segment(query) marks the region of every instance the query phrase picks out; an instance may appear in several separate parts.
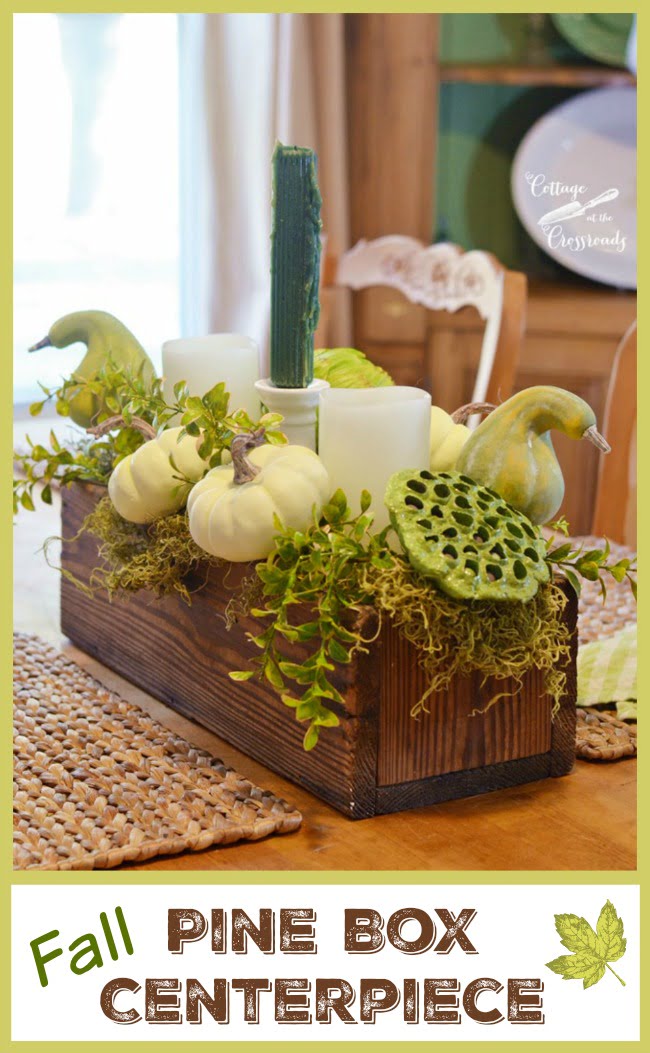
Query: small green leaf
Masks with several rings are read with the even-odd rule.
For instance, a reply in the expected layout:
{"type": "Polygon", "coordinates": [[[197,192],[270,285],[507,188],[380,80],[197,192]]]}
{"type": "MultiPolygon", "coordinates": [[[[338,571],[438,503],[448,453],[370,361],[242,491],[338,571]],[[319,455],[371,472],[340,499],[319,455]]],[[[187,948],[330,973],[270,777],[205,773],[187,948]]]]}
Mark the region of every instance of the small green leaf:
{"type": "Polygon", "coordinates": [[[586,563],[580,562],[576,563],[576,568],[582,576],[591,581],[597,581],[599,577],[599,565],[593,562],[584,562],[586,563]]]}
{"type": "Polygon", "coordinates": [[[35,507],[32,499],[29,493],[25,490],[21,495],[20,499],[20,503],[24,509],[30,511],[34,511],[35,507]]]}
{"type": "Polygon", "coordinates": [[[307,731],[303,740],[303,747],[305,751],[309,751],[314,748],[317,744],[319,736],[319,727],[313,723],[307,731]]]}
{"type": "Polygon", "coordinates": [[[232,671],[227,675],[234,681],[240,682],[244,682],[250,680],[254,675],[254,671],[232,671]]]}
{"type": "Polygon", "coordinates": [[[300,704],[300,700],[295,698],[289,694],[283,693],[281,697],[282,702],[287,706],[291,708],[297,708],[300,704]]]}
{"type": "Polygon", "coordinates": [[[568,557],[572,551],[572,543],[566,543],[554,549],[551,549],[548,553],[546,558],[555,562],[560,562],[568,557]]]}
{"type": "Polygon", "coordinates": [[[565,576],[578,596],[579,597],[581,595],[582,585],[579,579],[575,573],[567,567],[563,567],[563,572],[565,576]]]}
{"type": "Polygon", "coordinates": [[[625,579],[630,563],[628,560],[624,560],[616,564],[612,565],[609,569],[610,573],[615,580],[620,583],[625,579]]]}
{"type": "Polygon", "coordinates": [[[279,431],[271,430],[266,432],[266,436],[265,437],[268,444],[275,445],[284,445],[288,443],[288,439],[286,435],[279,431]]]}
{"type": "Polygon", "coordinates": [[[360,501],[360,505],[362,513],[366,512],[370,506],[372,501],[372,497],[369,491],[364,489],[361,493],[360,501]]]}
{"type": "Polygon", "coordinates": [[[314,719],[314,723],[323,727],[334,727],[340,724],[339,716],[331,710],[321,707],[319,711],[314,719]]]}
{"type": "Polygon", "coordinates": [[[296,708],[296,718],[300,721],[314,718],[319,708],[317,699],[308,699],[300,702],[296,708]]]}
{"type": "Polygon", "coordinates": [[[335,662],[347,664],[351,661],[349,652],[335,639],[330,639],[328,646],[328,653],[335,662]]]}
{"type": "Polygon", "coordinates": [[[284,690],[284,682],[277,665],[271,658],[267,658],[264,669],[264,674],[273,687],[280,691],[284,690]]]}

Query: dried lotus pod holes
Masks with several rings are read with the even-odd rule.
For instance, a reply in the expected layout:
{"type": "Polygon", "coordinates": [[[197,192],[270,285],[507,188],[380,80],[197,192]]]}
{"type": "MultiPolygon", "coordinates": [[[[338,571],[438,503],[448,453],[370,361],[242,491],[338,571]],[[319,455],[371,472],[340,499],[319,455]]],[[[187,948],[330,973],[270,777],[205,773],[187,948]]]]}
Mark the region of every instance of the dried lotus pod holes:
{"type": "Polygon", "coordinates": [[[522,513],[506,504],[501,495],[472,481],[469,477],[453,472],[412,471],[407,469],[394,474],[389,481],[385,497],[391,520],[411,564],[417,572],[433,579],[446,594],[459,599],[515,600],[526,601],[534,596],[540,584],[549,580],[550,572],[545,559],[546,545],[539,532],[522,513]]]}

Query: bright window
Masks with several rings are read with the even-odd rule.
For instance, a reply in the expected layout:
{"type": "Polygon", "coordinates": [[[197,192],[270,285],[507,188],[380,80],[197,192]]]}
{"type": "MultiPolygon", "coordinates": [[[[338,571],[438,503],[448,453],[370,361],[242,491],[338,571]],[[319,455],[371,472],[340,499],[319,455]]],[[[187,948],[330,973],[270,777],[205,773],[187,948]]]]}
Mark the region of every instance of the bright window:
{"type": "Polygon", "coordinates": [[[161,341],[179,334],[179,192],[177,15],[160,14],[81,14],[19,14],[14,18],[14,387],[16,403],[28,401],[38,394],[37,380],[52,384],[78,364],[82,348],[45,349],[29,356],[26,349],[46,334],[53,321],[70,311],[95,308],[111,312],[131,328],[159,366],[161,341]]]}

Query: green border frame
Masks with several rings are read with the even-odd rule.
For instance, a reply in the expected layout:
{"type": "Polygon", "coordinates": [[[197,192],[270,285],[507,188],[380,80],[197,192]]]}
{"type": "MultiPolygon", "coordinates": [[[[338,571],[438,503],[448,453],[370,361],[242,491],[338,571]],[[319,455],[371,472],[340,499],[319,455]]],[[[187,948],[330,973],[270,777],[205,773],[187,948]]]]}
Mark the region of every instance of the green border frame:
{"type": "MultiPolygon", "coordinates": [[[[643,913],[648,847],[645,829],[640,823],[637,871],[540,872],[536,871],[438,871],[224,872],[157,872],[149,874],[121,872],[53,874],[16,873],[11,870],[10,846],[11,808],[10,706],[6,705],[2,720],[2,742],[6,744],[0,789],[0,901],[3,938],[0,1004],[0,1048],[25,1053],[39,1053],[43,1050],[88,1047],[89,1042],[11,1042],[10,1037],[10,900],[11,886],[63,884],[132,885],[175,885],[198,884],[283,885],[348,884],[352,885],[425,884],[491,885],[504,884],[641,885],[642,937],[648,929],[643,913]]],[[[12,231],[12,171],[11,164],[13,15],[18,13],[89,12],[105,10],[113,5],[95,2],[23,3],[6,4],[3,0],[0,10],[0,117],[4,147],[0,204],[3,231],[12,231]]],[[[420,13],[477,12],[477,5],[466,0],[457,3],[409,2],[346,3],[322,0],[312,5],[289,3],[195,3],[184,7],[189,12],[420,13]]],[[[532,4],[524,2],[489,5],[493,13],[609,12],[615,8],[611,2],[532,4]]],[[[300,1044],[327,1053],[375,1050],[398,1051],[433,1043],[433,1039],[405,1043],[377,1041],[305,1041],[300,1044]]],[[[6,347],[11,347],[12,291],[12,254],[10,240],[1,257],[0,319],[6,347]]],[[[3,645],[1,656],[5,700],[10,697],[12,611],[5,602],[0,611],[3,645]]],[[[639,1046],[649,1035],[648,1009],[642,1005],[640,1042],[570,1042],[571,1053],[639,1046]]],[[[90,1044],[109,1053],[160,1053],[160,1041],[99,1041],[90,1044]]],[[[10,503],[7,495],[7,512],[1,523],[0,580],[12,581],[10,503]]],[[[183,5],[163,1],[115,4],[119,12],[182,13],[183,5]]],[[[218,1039],[223,1053],[262,1053],[266,1048],[288,1045],[278,1041],[234,1041],[218,1039]]],[[[0,432],[3,450],[10,451],[12,439],[10,383],[5,385],[7,415],[0,415],[0,432]]],[[[504,1042],[515,1053],[532,1048],[542,1053],[554,1053],[564,1045],[561,1041],[504,1042]]],[[[495,1048],[495,1042],[462,1041],[452,1044],[457,1053],[472,1053],[480,1048],[495,1048]]],[[[639,450],[645,450],[650,431],[648,420],[642,416],[639,422],[639,450]]],[[[645,47],[645,18],[637,6],[625,8],[638,14],[640,51],[645,47]]],[[[648,151],[645,142],[639,141],[639,164],[642,177],[647,170],[648,151]]],[[[638,779],[640,800],[650,787],[650,775],[641,768],[638,779]]],[[[638,367],[641,390],[650,372],[642,356],[638,367]]],[[[641,200],[639,212],[639,232],[646,230],[646,206],[641,200]]],[[[643,287],[647,252],[640,253],[639,275],[643,287]]],[[[648,513],[648,498],[642,489],[639,507],[641,516],[648,513]]],[[[641,981],[646,975],[650,954],[641,954],[641,981]]],[[[10,456],[4,469],[5,493],[9,494],[10,456]]],[[[171,1049],[191,1045],[182,1039],[163,1045],[171,1049]]],[[[639,303],[640,328],[643,332],[645,308],[639,303]]],[[[643,607],[639,623],[642,636],[646,632],[643,607]]],[[[641,683],[645,682],[645,664],[640,662],[641,683]]],[[[640,103],[647,93],[641,78],[640,103]]]]}

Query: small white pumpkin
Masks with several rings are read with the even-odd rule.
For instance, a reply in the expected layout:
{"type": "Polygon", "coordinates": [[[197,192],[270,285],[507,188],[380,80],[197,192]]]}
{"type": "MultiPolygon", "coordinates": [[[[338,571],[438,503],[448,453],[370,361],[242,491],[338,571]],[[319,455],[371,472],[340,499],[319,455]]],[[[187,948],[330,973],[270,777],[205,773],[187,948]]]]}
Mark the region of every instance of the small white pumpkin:
{"type": "Polygon", "coordinates": [[[472,415],[489,413],[495,408],[493,404],[476,402],[463,405],[451,415],[438,406],[432,406],[431,413],[430,440],[430,469],[435,472],[455,470],[458,459],[463,448],[473,431],[465,423],[472,415]]]}
{"type": "Polygon", "coordinates": [[[453,470],[457,459],[463,446],[471,434],[470,430],[465,424],[455,423],[451,416],[438,406],[431,407],[430,454],[430,469],[435,472],[453,470]]]}
{"type": "Polygon", "coordinates": [[[215,467],[192,489],[188,499],[189,527],[191,535],[197,544],[211,555],[233,562],[245,562],[265,558],[272,550],[277,530],[273,516],[278,517],[285,527],[297,530],[304,530],[311,520],[312,509],[320,510],[330,495],[330,483],[328,473],[318,455],[308,448],[297,445],[257,445],[263,439],[254,433],[235,437],[231,445],[232,464],[215,467]]]}
{"type": "Polygon", "coordinates": [[[174,427],[166,430],[140,447],[117,464],[109,479],[108,488],[109,496],[118,514],[130,522],[144,524],[179,511],[185,504],[192,483],[183,484],[178,475],[184,476],[193,481],[199,480],[206,470],[207,464],[197,453],[197,438],[186,434],[179,440],[182,427],[174,427]],[[175,468],[171,465],[170,457],[174,459],[175,468]]]}

